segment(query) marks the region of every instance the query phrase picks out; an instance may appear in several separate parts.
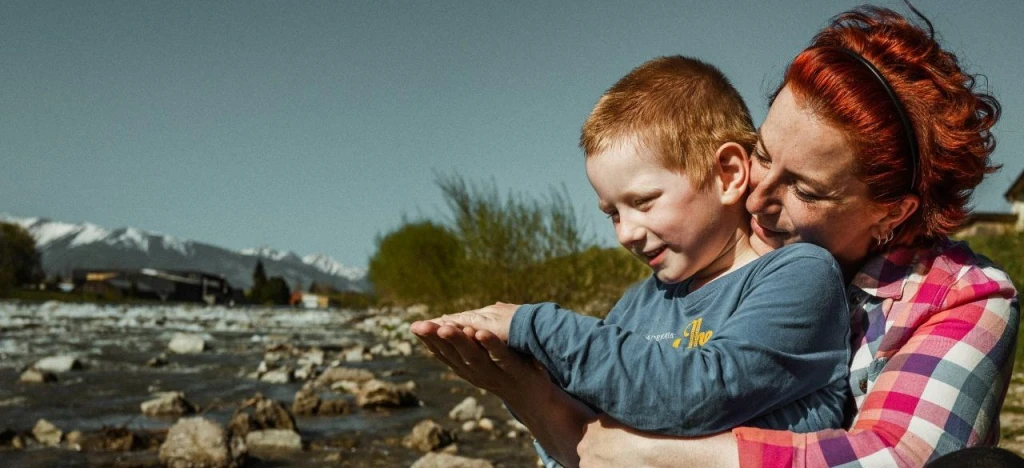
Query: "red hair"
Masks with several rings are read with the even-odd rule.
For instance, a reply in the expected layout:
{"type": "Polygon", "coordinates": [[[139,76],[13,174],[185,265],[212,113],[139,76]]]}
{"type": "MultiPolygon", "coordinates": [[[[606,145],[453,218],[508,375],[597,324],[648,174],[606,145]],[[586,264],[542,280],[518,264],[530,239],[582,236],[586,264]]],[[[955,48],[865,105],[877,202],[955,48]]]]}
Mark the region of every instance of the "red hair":
{"type": "Polygon", "coordinates": [[[782,87],[789,85],[799,102],[839,128],[855,148],[860,168],[859,179],[868,185],[871,198],[878,203],[894,206],[910,193],[920,197],[919,209],[901,224],[889,246],[908,245],[925,245],[952,233],[968,215],[970,195],[985,175],[999,169],[989,161],[996,142],[990,130],[999,118],[1000,106],[994,97],[975,90],[975,77],[963,71],[955,55],[942,49],[932,34],[891,10],[878,7],[864,6],[836,16],[789,65],[782,87]],[[887,93],[884,85],[867,66],[841,49],[858,54],[880,71],[906,110],[913,129],[908,132],[899,118],[897,105],[887,93]],[[907,139],[909,135],[916,135],[919,154],[915,165],[907,139]],[[916,170],[917,182],[911,187],[916,170]]]}

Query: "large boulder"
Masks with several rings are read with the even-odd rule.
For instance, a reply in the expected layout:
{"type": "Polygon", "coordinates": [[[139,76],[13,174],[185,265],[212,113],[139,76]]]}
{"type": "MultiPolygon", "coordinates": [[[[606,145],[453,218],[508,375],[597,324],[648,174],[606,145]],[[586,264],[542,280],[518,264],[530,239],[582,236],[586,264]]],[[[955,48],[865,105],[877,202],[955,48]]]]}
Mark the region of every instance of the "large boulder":
{"type": "Polygon", "coordinates": [[[154,395],[156,398],[142,403],[140,406],[143,414],[149,416],[180,416],[192,414],[198,411],[198,407],[194,404],[185,398],[184,392],[162,392],[154,395]]]}
{"type": "Polygon", "coordinates": [[[415,386],[413,382],[408,382],[402,385],[398,385],[374,379],[363,384],[357,397],[357,403],[360,407],[367,408],[418,406],[419,400],[411,390],[415,386]]]}
{"type": "Polygon", "coordinates": [[[405,447],[423,452],[430,452],[444,447],[454,442],[455,438],[452,433],[433,420],[428,419],[422,421],[415,426],[409,435],[404,438],[402,442],[405,447]]]}
{"type": "Polygon", "coordinates": [[[202,335],[181,333],[175,333],[168,345],[168,349],[173,352],[179,354],[195,354],[202,353],[207,347],[206,340],[202,335]]]}
{"type": "Polygon", "coordinates": [[[58,428],[48,421],[44,419],[39,419],[32,430],[32,435],[41,445],[48,446],[56,446],[60,444],[64,433],[58,428]]]}
{"type": "Polygon", "coordinates": [[[467,397],[467,398],[451,409],[448,415],[450,419],[457,421],[477,421],[482,417],[484,409],[473,396],[467,397]]]}
{"type": "Polygon", "coordinates": [[[228,439],[223,429],[219,424],[200,417],[182,418],[168,431],[166,439],[159,449],[159,460],[170,468],[215,467],[238,467],[245,455],[244,445],[238,446],[229,445],[228,439]]]}
{"type": "Polygon", "coordinates": [[[73,356],[64,355],[62,356],[55,356],[44,358],[34,363],[31,367],[37,370],[45,372],[60,373],[67,372],[73,370],[79,370],[83,368],[81,361],[77,357],[73,356]]]}
{"type": "Polygon", "coordinates": [[[493,466],[489,461],[481,459],[475,459],[442,453],[431,452],[425,455],[412,464],[410,468],[493,468],[493,466]]]}

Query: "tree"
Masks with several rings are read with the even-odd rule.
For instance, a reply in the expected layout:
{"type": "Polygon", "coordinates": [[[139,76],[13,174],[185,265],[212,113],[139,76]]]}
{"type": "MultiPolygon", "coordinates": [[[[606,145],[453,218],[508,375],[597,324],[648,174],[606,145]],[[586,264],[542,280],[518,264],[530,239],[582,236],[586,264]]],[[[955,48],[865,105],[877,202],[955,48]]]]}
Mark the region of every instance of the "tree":
{"type": "Polygon", "coordinates": [[[261,259],[258,259],[256,264],[254,270],[252,277],[253,281],[253,290],[259,289],[263,287],[267,281],[267,277],[263,263],[261,259]]]}
{"type": "Polygon", "coordinates": [[[291,293],[286,281],[282,277],[274,276],[268,279],[261,292],[261,304],[283,305],[287,305],[290,299],[291,293]]]}
{"type": "Polygon", "coordinates": [[[17,224],[7,223],[0,223],[0,294],[8,291],[11,287],[40,282],[44,276],[41,266],[40,255],[36,249],[35,242],[30,233],[17,224]]]}

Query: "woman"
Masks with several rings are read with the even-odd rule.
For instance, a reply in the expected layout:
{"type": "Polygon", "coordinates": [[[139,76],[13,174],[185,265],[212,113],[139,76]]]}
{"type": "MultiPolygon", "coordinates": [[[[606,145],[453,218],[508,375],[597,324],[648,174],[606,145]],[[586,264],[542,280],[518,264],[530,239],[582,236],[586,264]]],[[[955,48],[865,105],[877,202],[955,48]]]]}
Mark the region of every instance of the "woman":
{"type": "Polygon", "coordinates": [[[741,427],[727,433],[695,439],[672,438],[635,433],[605,418],[591,422],[579,433],[587,413],[550,388],[545,375],[511,353],[486,332],[443,326],[423,338],[437,355],[466,379],[503,397],[551,454],[573,463],[577,452],[582,465],[618,466],[704,463],[708,466],[820,466],[845,464],[919,466],[962,447],[994,444],[998,438],[998,415],[1009,381],[1019,317],[1016,293],[1007,275],[947,236],[966,218],[968,197],[986,174],[995,170],[988,159],[996,144],[989,131],[999,117],[999,104],[990,96],[975,91],[973,77],[962,72],[955,56],[941,49],[930,30],[925,31],[888,9],[863,7],[837,16],[790,65],[762,126],[752,161],[751,190],[747,203],[756,248],[762,252],[795,242],[812,242],[827,248],[838,260],[849,284],[853,342],[850,382],[855,399],[848,413],[849,429],[802,434],[741,427]]]}

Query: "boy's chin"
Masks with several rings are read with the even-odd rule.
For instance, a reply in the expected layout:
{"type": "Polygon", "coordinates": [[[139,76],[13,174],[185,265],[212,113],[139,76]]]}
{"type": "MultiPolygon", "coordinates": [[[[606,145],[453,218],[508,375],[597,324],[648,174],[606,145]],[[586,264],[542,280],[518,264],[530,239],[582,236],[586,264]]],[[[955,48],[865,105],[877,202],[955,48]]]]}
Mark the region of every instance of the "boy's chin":
{"type": "Polygon", "coordinates": [[[674,272],[670,272],[663,270],[660,271],[655,271],[654,274],[657,279],[661,282],[665,284],[675,284],[683,281],[687,278],[674,272]]]}

